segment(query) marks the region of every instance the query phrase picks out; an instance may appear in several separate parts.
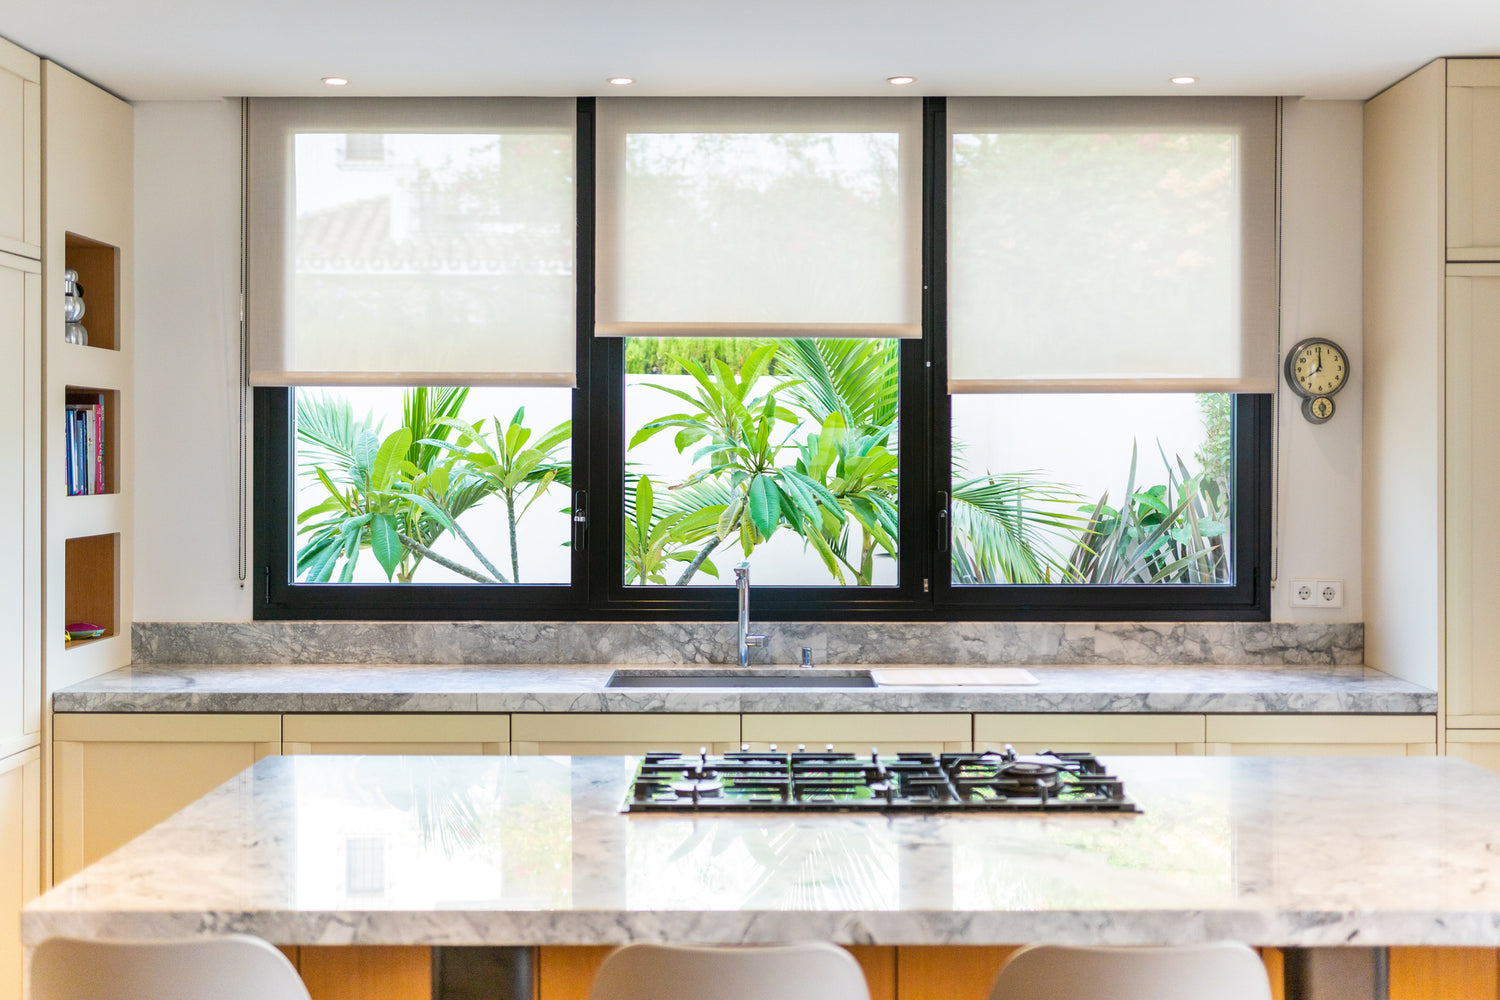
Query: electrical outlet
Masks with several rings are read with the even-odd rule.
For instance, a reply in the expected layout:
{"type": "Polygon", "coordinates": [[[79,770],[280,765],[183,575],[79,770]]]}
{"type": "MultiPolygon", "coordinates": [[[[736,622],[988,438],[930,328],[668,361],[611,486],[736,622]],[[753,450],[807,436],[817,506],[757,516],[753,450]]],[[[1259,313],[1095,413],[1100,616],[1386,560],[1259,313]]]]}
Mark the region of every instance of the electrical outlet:
{"type": "Polygon", "coordinates": [[[1289,597],[1289,604],[1294,607],[1302,606],[1309,607],[1317,606],[1320,602],[1316,599],[1317,589],[1317,582],[1312,580],[1292,580],[1289,597]]]}
{"type": "Polygon", "coordinates": [[[1313,602],[1316,606],[1326,608],[1342,608],[1344,604],[1344,582],[1340,580],[1320,580],[1315,583],[1315,598],[1313,602]]]}

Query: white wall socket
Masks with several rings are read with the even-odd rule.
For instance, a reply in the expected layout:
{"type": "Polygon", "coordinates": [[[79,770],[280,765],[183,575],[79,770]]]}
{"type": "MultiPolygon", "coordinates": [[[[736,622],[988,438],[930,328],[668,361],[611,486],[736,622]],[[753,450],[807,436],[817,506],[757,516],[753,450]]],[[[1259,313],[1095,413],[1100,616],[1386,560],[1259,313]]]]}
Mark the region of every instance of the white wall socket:
{"type": "Polygon", "coordinates": [[[1317,582],[1313,580],[1292,580],[1289,598],[1289,604],[1294,607],[1312,607],[1317,605],[1315,598],[1317,582]]]}
{"type": "Polygon", "coordinates": [[[1288,603],[1294,607],[1342,608],[1344,603],[1344,584],[1342,580],[1292,580],[1288,603]]]}
{"type": "Polygon", "coordinates": [[[1318,580],[1315,586],[1315,606],[1327,608],[1342,608],[1344,604],[1344,582],[1340,580],[1318,580]]]}

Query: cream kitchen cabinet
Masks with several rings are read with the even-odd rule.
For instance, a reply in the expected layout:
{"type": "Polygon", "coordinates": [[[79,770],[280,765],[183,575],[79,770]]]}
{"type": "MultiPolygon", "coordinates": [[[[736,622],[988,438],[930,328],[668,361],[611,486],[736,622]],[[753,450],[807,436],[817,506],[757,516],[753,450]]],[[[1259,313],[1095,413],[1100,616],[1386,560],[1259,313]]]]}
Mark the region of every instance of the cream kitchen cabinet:
{"type": "Polygon", "coordinates": [[[0,573],[0,757],[38,742],[41,718],[41,606],[40,479],[41,267],[39,261],[0,251],[0,467],[8,470],[0,483],[0,546],[9,554],[0,573]]]}
{"type": "Polygon", "coordinates": [[[1202,714],[1038,714],[983,714],[974,716],[974,747],[976,751],[1003,750],[1008,743],[1019,753],[1035,753],[1045,749],[1056,751],[1084,751],[1101,754],[1156,755],[1201,755],[1204,751],[1206,719],[1202,714]]]}
{"type": "Polygon", "coordinates": [[[63,879],[130,840],[262,758],[281,752],[281,715],[190,714],[69,714],[53,716],[53,880],[63,879]]]}
{"type": "Polygon", "coordinates": [[[510,717],[506,715],[442,714],[298,714],[282,716],[282,750],[288,754],[403,754],[436,755],[456,754],[485,755],[510,753],[510,717]]]}
{"type": "Polygon", "coordinates": [[[594,755],[639,754],[654,750],[696,752],[701,748],[720,753],[736,750],[741,742],[739,714],[558,714],[526,713],[511,715],[511,753],[530,755],[594,755]]]}
{"type": "Polygon", "coordinates": [[[1298,715],[1209,715],[1206,719],[1206,750],[1209,755],[1322,756],[1419,756],[1436,754],[1437,720],[1431,716],[1298,715]]]}
{"type": "Polygon", "coordinates": [[[1451,59],[1447,61],[1446,179],[1447,183],[1447,259],[1451,261],[1500,261],[1500,59],[1451,59]]]}
{"type": "MultiPolygon", "coordinates": [[[[1446,283],[1446,428],[1448,446],[1445,479],[1447,610],[1447,678],[1446,703],[1449,728],[1500,726],[1500,655],[1490,637],[1491,616],[1500,604],[1500,536],[1493,527],[1493,502],[1500,494],[1500,446],[1494,435],[1500,423],[1500,337],[1500,264],[1448,264],[1446,283]]],[[[1500,120],[1493,126],[1500,143],[1500,120]]]]}
{"type": "Polygon", "coordinates": [[[20,1000],[22,980],[22,950],[20,944],[19,908],[37,894],[40,889],[40,850],[41,766],[39,749],[33,748],[0,760],[0,1000],[20,1000]]]}
{"type": "Polygon", "coordinates": [[[972,748],[972,717],[967,714],[749,714],[742,717],[741,728],[742,738],[752,749],[763,750],[774,742],[783,751],[795,750],[800,743],[819,751],[831,743],[836,750],[867,754],[874,747],[884,754],[907,752],[947,752],[966,751],[972,748]]]}
{"type": "Polygon", "coordinates": [[[1447,755],[1464,759],[1500,774],[1500,730],[1463,730],[1449,729],[1447,733],[1447,755]]]}
{"type": "Polygon", "coordinates": [[[41,65],[38,57],[0,38],[0,250],[39,260],[41,250],[41,65]]]}

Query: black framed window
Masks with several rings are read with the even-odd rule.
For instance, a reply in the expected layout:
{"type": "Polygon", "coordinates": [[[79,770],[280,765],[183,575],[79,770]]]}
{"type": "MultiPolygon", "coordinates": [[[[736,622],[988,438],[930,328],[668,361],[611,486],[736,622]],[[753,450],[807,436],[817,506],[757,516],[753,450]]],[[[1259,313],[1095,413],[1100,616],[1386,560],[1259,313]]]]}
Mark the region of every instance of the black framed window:
{"type": "MultiPolygon", "coordinates": [[[[820,498],[793,477],[808,436],[828,413],[777,389],[778,405],[791,410],[771,431],[782,449],[766,467],[781,493],[771,492],[785,512],[765,510],[755,539],[781,545],[792,561],[762,568],[753,554],[754,614],[760,620],[1265,620],[1269,618],[1271,398],[1268,394],[1180,394],[1170,405],[1143,407],[1150,419],[1125,416],[1124,396],[1102,404],[1136,446],[1135,475],[1129,450],[1115,445],[1104,463],[1105,498],[1091,470],[1053,469],[1048,473],[1023,451],[1005,451],[1003,432],[1053,422],[1068,396],[1002,399],[999,409],[977,397],[949,396],[946,327],[947,132],[942,99],[926,99],[923,114],[922,339],[891,341],[879,353],[885,396],[894,410],[889,432],[872,446],[885,449],[896,463],[883,480],[881,504],[864,504],[843,496],[846,522],[824,517],[821,541],[808,538],[818,527],[810,517],[797,524],[796,501],[818,513],[820,498]],[[982,537],[985,517],[1000,523],[1018,515],[1031,552],[1017,551],[1014,539],[982,537]],[[894,530],[862,531],[861,517],[894,530]],[[1159,447],[1164,428],[1178,435],[1159,447]]],[[[255,616],[262,619],[722,619],[734,613],[731,565],[746,557],[739,536],[705,534],[702,510],[714,506],[698,495],[699,527],[664,543],[669,531],[652,532],[669,513],[680,523],[693,513],[683,501],[691,474],[647,462],[645,453],[676,456],[680,423],[631,445],[649,420],[693,410],[659,388],[691,388],[677,359],[703,361],[715,352],[664,338],[594,337],[594,100],[579,100],[577,132],[577,389],[516,390],[571,395],[566,404],[507,399],[495,388],[469,388],[459,416],[480,432],[465,437],[447,423],[451,455],[503,446],[506,429],[520,425],[529,435],[515,451],[550,445],[511,499],[490,490],[474,507],[491,520],[468,545],[451,530],[431,554],[387,574],[395,549],[379,557],[369,531],[353,544],[360,566],[347,584],[343,560],[316,574],[306,552],[317,513],[297,522],[331,491],[315,477],[306,427],[318,388],[256,388],[255,552],[260,575],[255,616]],[[640,523],[641,478],[647,478],[651,517],[640,523]],[[706,547],[715,577],[690,560],[706,547]],[[572,421],[562,438],[547,435],[565,419],[572,421]],[[390,582],[425,562],[411,582],[390,582]],[[510,521],[520,509],[514,546],[509,543],[510,521]],[[441,557],[475,575],[445,569],[441,557]]],[[[773,373],[785,381],[807,375],[794,358],[779,361],[773,373]]],[[[803,360],[820,356],[815,341],[782,344],[775,352],[801,352],[803,360]]],[[[382,403],[395,415],[384,430],[410,418],[410,399],[382,403]]],[[[739,342],[729,360],[739,366],[756,345],[739,342]]],[[[682,462],[704,450],[696,438],[681,451],[682,462]]],[[[356,424],[371,408],[351,405],[356,424]]]]}

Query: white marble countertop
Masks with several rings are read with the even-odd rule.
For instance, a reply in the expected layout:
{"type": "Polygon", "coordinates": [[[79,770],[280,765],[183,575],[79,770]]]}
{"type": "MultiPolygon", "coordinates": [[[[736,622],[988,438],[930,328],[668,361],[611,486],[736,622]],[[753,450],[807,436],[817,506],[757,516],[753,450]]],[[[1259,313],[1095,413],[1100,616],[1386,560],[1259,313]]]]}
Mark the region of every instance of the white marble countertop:
{"type": "Polygon", "coordinates": [[[242,931],[282,944],[611,944],[642,940],[724,943],[809,939],[884,944],[1082,943],[1169,944],[1228,938],[1256,945],[1500,945],[1500,776],[1447,758],[1103,758],[1144,812],[1133,815],[709,815],[620,814],[635,758],[269,757],[198,802],[23,908],[21,937],[29,945],[54,935],[158,938],[242,931]]]}
{"type": "MultiPolygon", "coordinates": [[[[611,672],[630,665],[371,665],[367,664],[227,665],[131,665],[62,690],[52,696],[55,712],[691,712],[782,713],[843,712],[1436,713],[1437,692],[1360,665],[1199,665],[1107,666],[1027,665],[1037,685],[839,689],[609,689],[604,686],[611,672]]],[[[661,671],[660,663],[642,667],[661,671]]]]}

